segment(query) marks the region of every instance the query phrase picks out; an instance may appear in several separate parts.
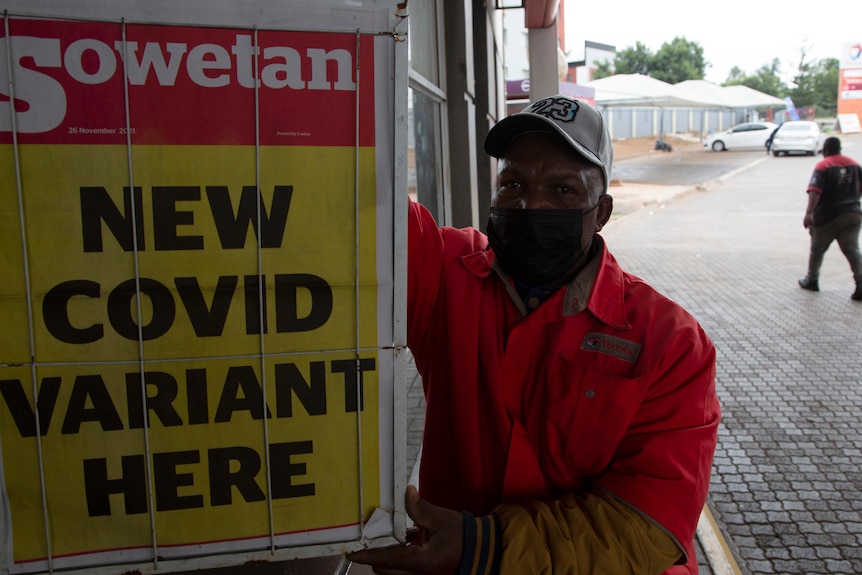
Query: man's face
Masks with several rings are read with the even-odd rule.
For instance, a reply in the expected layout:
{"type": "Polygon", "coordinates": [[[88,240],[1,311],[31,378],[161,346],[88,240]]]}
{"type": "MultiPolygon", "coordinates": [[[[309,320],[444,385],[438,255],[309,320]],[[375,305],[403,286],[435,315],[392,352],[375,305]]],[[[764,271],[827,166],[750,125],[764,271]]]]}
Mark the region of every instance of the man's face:
{"type": "Polygon", "coordinates": [[[496,188],[492,201],[492,206],[526,209],[584,209],[582,247],[589,246],[592,236],[610,219],[613,203],[611,196],[601,194],[604,186],[602,169],[581,157],[556,136],[551,134],[534,132],[522,134],[511,141],[499,158],[496,188]],[[598,203],[598,208],[586,213],[598,203]]]}

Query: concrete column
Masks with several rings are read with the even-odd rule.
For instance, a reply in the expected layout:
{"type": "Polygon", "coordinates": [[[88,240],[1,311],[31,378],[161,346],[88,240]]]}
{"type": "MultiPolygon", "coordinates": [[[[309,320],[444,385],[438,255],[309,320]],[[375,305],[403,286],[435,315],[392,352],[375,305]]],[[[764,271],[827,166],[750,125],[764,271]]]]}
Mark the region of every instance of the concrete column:
{"type": "Polygon", "coordinates": [[[503,71],[502,55],[496,51],[498,38],[497,27],[499,23],[492,3],[473,2],[474,50],[476,61],[476,129],[477,147],[478,217],[481,230],[485,231],[496,178],[496,160],[492,160],[483,150],[484,141],[490,128],[505,115],[505,82],[503,78],[503,71]]]}
{"type": "Polygon", "coordinates": [[[528,30],[528,41],[530,76],[530,100],[534,101],[557,94],[559,90],[558,45],[556,24],[545,28],[532,28],[528,30]]]}
{"type": "Polygon", "coordinates": [[[473,3],[460,0],[444,0],[446,39],[446,67],[451,186],[451,199],[452,225],[457,227],[472,226],[479,230],[477,153],[475,71],[473,20],[473,3]]]}

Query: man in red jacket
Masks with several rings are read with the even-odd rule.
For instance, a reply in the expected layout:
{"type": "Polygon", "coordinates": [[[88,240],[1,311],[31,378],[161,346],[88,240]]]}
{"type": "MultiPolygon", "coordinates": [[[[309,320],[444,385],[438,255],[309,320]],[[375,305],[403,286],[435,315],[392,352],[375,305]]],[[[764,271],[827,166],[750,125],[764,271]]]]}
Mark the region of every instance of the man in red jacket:
{"type": "Polygon", "coordinates": [[[807,187],[808,205],[802,222],[811,235],[808,274],[798,282],[801,288],[819,292],[819,274],[825,253],[833,241],[837,241],[838,245],[850,264],[856,287],[850,299],[862,302],[862,256],[858,242],[862,220],[862,209],[859,204],[862,191],[862,168],[857,162],[841,153],[841,140],[836,137],[829,137],[823,143],[823,159],[816,165],[807,187]]]}
{"type": "Polygon", "coordinates": [[[708,487],[720,413],[715,391],[715,350],[697,322],[682,308],[655,291],[641,279],[622,270],[598,233],[611,217],[613,202],[607,191],[614,153],[603,117],[589,105],[562,95],[539,101],[496,124],[485,141],[485,151],[500,160],[487,236],[474,229],[439,228],[427,210],[415,202],[409,206],[408,271],[408,342],[423,380],[427,411],[418,490],[407,488],[407,511],[421,530],[421,538],[408,545],[349,553],[349,560],[372,565],[377,573],[450,573],[517,574],[544,573],[623,574],[698,573],[692,541],[708,487]]]}

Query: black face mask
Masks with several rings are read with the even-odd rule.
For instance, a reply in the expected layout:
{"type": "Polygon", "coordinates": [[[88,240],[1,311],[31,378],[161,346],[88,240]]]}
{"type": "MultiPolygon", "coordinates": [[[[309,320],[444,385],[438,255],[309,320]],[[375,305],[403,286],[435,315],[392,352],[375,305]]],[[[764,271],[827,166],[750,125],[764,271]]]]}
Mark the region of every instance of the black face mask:
{"type": "Polygon", "coordinates": [[[549,285],[563,280],[585,254],[582,244],[583,216],[597,208],[598,204],[586,211],[579,209],[526,209],[499,207],[491,207],[487,228],[488,239],[502,269],[519,281],[532,285],[549,285]]]}

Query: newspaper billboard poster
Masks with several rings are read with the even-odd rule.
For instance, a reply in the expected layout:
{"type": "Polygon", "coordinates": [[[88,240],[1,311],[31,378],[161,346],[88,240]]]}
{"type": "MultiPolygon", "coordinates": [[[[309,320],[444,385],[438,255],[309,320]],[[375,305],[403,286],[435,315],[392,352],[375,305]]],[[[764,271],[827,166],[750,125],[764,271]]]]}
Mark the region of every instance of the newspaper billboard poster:
{"type": "Polygon", "coordinates": [[[391,78],[381,39],[371,34],[100,21],[6,16],[0,42],[0,263],[0,441],[5,523],[2,554],[10,573],[30,573],[331,544],[359,539],[362,520],[387,502],[393,463],[386,437],[393,368],[391,183],[383,176],[377,147],[392,129],[378,102],[390,100],[391,78]]]}

